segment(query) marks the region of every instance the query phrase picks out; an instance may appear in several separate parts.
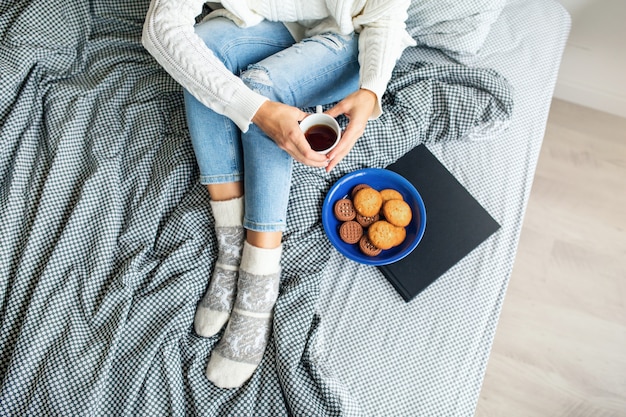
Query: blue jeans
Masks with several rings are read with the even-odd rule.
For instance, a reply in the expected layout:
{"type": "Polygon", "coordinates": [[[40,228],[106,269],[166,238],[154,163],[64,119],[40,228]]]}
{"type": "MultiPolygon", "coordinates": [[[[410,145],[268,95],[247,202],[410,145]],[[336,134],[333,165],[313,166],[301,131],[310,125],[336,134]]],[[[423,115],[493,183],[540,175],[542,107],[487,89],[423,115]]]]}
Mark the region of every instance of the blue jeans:
{"type": "MultiPolygon", "coordinates": [[[[282,23],[265,21],[253,27],[240,28],[226,18],[215,18],[197,25],[195,31],[231,72],[239,76],[248,87],[274,101],[302,108],[339,101],[359,88],[358,35],[346,37],[333,34],[319,35],[297,43],[282,23]]],[[[186,115],[194,151],[200,171],[201,184],[216,184],[243,181],[245,192],[244,227],[249,230],[271,232],[285,230],[293,159],[253,123],[245,134],[229,119],[207,108],[185,90],[186,115]]]]}

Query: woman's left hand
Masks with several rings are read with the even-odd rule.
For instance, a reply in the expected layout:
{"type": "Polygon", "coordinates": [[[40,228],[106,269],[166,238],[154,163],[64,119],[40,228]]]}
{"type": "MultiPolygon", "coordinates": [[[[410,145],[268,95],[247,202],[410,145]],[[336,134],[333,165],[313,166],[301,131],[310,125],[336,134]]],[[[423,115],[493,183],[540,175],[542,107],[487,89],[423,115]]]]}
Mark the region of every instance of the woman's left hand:
{"type": "Polygon", "coordinates": [[[376,94],[369,90],[363,89],[359,89],[342,100],[335,106],[325,112],[335,118],[343,114],[349,119],[349,123],[343,133],[341,139],[335,148],[330,151],[326,156],[330,161],[325,171],[329,172],[345,157],[362,135],[365,129],[368,120],[374,111],[377,100],[376,94]]]}

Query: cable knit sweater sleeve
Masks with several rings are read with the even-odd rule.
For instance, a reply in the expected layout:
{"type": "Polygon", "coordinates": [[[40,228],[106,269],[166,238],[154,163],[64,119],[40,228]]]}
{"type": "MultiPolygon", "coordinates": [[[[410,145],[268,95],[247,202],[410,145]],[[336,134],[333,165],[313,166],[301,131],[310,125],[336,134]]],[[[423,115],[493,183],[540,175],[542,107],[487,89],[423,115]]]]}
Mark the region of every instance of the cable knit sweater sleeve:
{"type": "Polygon", "coordinates": [[[247,131],[252,118],[259,108],[267,98],[251,90],[236,76],[231,73],[194,32],[195,17],[201,13],[205,0],[152,0],[143,28],[142,42],[145,47],[172,77],[206,106],[231,119],[243,132],[247,131]]]}
{"type": "Polygon", "coordinates": [[[376,118],[382,113],[381,100],[392,74],[393,69],[397,61],[406,47],[415,45],[415,42],[406,31],[405,22],[408,16],[407,11],[411,0],[369,0],[361,14],[355,17],[352,22],[356,30],[360,30],[359,43],[360,87],[374,92],[378,98],[378,105],[371,118],[376,118]]]}

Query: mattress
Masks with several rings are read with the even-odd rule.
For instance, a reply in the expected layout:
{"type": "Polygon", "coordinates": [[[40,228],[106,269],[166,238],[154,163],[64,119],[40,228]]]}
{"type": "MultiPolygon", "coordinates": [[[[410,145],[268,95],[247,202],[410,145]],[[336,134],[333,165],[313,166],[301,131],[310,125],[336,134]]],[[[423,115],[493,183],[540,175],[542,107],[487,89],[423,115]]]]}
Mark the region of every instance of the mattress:
{"type": "MultiPolygon", "coordinates": [[[[491,131],[487,141],[428,144],[429,149],[502,226],[498,231],[407,304],[376,268],[357,264],[334,252],[325,274],[318,306],[321,328],[316,354],[355,397],[367,416],[473,416],[512,268],[554,88],[561,57],[570,26],[569,16],[557,2],[538,0],[509,2],[492,28],[484,46],[471,65],[493,68],[505,76],[513,85],[515,106],[510,126],[504,131],[491,131]]],[[[437,51],[415,48],[409,52],[428,62],[445,62],[448,58],[437,51]]]]}

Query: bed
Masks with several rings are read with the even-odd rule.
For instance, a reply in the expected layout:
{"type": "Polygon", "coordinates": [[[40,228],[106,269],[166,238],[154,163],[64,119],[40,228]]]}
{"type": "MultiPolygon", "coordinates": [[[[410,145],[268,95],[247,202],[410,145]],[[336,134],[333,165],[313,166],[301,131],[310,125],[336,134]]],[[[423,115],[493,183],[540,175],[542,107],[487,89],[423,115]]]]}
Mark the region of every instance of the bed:
{"type": "MultiPolygon", "coordinates": [[[[216,338],[200,338],[191,330],[195,307],[204,291],[217,251],[207,193],[200,184],[184,118],[181,90],[140,46],[141,27],[148,5],[146,0],[74,2],[24,0],[0,8],[0,415],[265,416],[370,416],[473,416],[514,258],[562,52],[569,29],[569,16],[555,0],[532,0],[486,1],[485,24],[474,25],[458,49],[446,47],[447,20],[429,26],[409,19],[410,32],[420,43],[403,54],[383,102],[385,114],[372,124],[351,154],[329,175],[298,164],[294,169],[279,300],[275,309],[272,338],[259,369],[242,389],[217,389],[203,375],[216,338]],[[328,242],[319,218],[325,192],[343,175],[365,166],[386,167],[419,144],[424,144],[502,226],[498,231],[411,301],[405,302],[375,267],[356,264],[342,257],[328,242]]],[[[427,2],[413,1],[414,13],[427,2]]]]}

